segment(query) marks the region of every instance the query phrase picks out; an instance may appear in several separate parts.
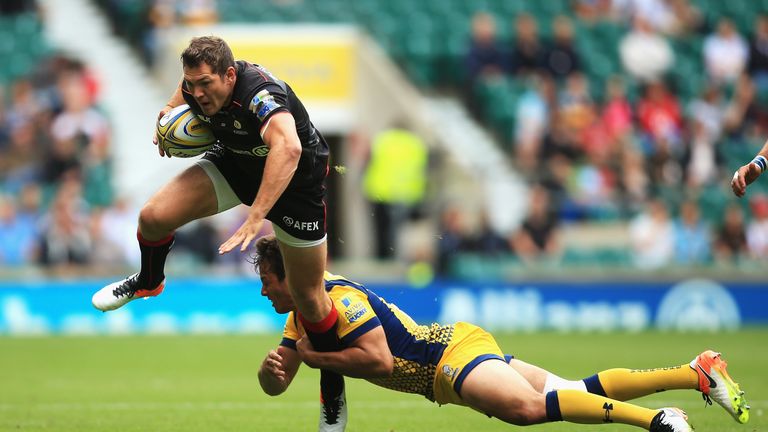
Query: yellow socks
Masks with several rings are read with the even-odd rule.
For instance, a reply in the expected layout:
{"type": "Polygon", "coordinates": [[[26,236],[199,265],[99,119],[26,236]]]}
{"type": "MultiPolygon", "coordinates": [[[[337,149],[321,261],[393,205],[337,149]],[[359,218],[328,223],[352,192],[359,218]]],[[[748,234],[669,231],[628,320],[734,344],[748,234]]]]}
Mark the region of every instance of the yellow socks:
{"type": "Polygon", "coordinates": [[[684,365],[665,368],[649,369],[609,369],[584,380],[589,392],[622,401],[629,400],[661,391],[676,389],[698,389],[698,374],[685,363],[684,365]]]}
{"type": "Polygon", "coordinates": [[[648,430],[654,417],[658,414],[658,410],[649,409],[598,395],[577,390],[559,390],[546,393],[546,414],[549,421],[564,421],[587,424],[618,423],[633,425],[648,430]]]}

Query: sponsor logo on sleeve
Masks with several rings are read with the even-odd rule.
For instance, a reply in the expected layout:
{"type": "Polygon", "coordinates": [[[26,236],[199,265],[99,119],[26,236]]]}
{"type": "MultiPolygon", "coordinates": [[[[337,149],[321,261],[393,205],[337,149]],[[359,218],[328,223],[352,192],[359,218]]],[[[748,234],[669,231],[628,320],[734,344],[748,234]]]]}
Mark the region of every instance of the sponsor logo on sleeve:
{"type": "Polygon", "coordinates": [[[363,316],[367,311],[367,309],[362,301],[357,303],[353,304],[347,308],[344,313],[346,318],[350,323],[354,323],[363,316]]]}
{"type": "Polygon", "coordinates": [[[263,121],[269,113],[279,108],[280,106],[275,100],[273,95],[267,90],[262,90],[255,95],[249,105],[249,110],[256,115],[259,121],[263,121]]]}

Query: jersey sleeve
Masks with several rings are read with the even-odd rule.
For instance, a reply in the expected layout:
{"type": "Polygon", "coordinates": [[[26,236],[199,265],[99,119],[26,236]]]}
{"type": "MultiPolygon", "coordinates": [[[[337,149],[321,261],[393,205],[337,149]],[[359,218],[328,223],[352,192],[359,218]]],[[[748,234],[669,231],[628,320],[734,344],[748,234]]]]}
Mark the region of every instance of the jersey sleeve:
{"type": "Polygon", "coordinates": [[[287,92],[278,84],[269,82],[264,85],[260,86],[252,92],[252,96],[250,97],[248,109],[251,113],[260,131],[274,114],[284,111],[289,112],[287,92]]]}
{"type": "Polygon", "coordinates": [[[338,312],[338,335],[342,343],[347,346],[362,335],[375,328],[381,325],[381,323],[364,293],[356,289],[338,290],[339,286],[330,293],[338,312]]]}
{"type": "Polygon", "coordinates": [[[297,327],[295,313],[290,311],[286,320],[283,333],[283,337],[280,343],[280,345],[296,350],[296,343],[300,338],[299,331],[297,327]]]}

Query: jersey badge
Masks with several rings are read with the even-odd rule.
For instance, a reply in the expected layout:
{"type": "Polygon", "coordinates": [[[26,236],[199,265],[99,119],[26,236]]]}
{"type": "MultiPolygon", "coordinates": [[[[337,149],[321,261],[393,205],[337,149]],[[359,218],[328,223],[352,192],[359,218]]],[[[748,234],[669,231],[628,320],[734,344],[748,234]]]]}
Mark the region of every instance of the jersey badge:
{"type": "Polygon", "coordinates": [[[233,122],[235,128],[237,129],[241,129],[242,127],[241,123],[237,120],[234,120],[234,124],[233,122]]]}
{"type": "Polygon", "coordinates": [[[280,107],[280,105],[275,101],[274,96],[270,94],[268,90],[262,90],[255,95],[249,105],[249,110],[256,115],[259,121],[263,121],[268,114],[280,107]]]}

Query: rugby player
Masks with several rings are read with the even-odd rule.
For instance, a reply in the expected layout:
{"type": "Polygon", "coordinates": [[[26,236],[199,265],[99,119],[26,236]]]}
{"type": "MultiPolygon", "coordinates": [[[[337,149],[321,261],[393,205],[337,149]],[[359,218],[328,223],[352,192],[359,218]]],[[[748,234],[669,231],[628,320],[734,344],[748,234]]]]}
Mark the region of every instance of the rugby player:
{"type": "MultiPolygon", "coordinates": [[[[174,107],[187,103],[198,117],[209,125],[218,141],[201,159],[159,189],[142,208],[139,216],[137,237],[141,253],[141,268],[139,272],[99,290],[92,298],[93,305],[101,311],[114,310],[135,299],[159,295],[165,286],[164,264],[174,239],[175,230],[191,221],[222,212],[242,203],[251,206],[247,219],[231,237],[220,246],[219,253],[226,253],[236,248],[245,251],[257,235],[265,218],[272,222],[285,264],[288,283],[302,324],[317,350],[339,349],[336,333],[337,312],[324,287],[323,277],[327,253],[326,236],[325,181],[328,171],[329,148],[321,133],[314,127],[305,108],[289,85],[259,65],[235,60],[228,44],[217,36],[194,37],[181,55],[183,78],[167,105],[160,111],[159,118],[174,107]]],[[[325,400],[331,403],[343,394],[343,378],[335,373],[322,373],[321,377],[325,400]]],[[[162,147],[158,145],[159,156],[166,156],[162,147]]]]}
{"type": "Polygon", "coordinates": [[[258,375],[261,387],[269,395],[279,395],[287,389],[302,362],[311,367],[335,371],[346,376],[365,379],[380,386],[403,392],[419,394],[439,404],[456,404],[470,407],[485,414],[516,425],[528,425],[557,421],[591,424],[622,423],[657,432],[691,432],[685,413],[675,408],[649,409],[623,401],[671,389],[691,389],[700,391],[707,401],[715,400],[741,424],[749,419],[749,408],[738,386],[727,373],[726,364],[718,353],[705,351],[688,363],[665,368],[640,370],[610,369],[578,381],[570,381],[503,353],[491,335],[480,328],[468,323],[417,325],[406,313],[359,284],[325,272],[325,287],[339,312],[338,336],[344,346],[342,350],[334,352],[318,352],[306,337],[301,321],[296,319],[294,301],[286,283],[282,257],[274,236],[264,236],[257,241],[255,263],[262,282],[261,294],[269,299],[278,313],[288,313],[282,340],[276,349],[270,351],[262,363],[258,375]]]}

